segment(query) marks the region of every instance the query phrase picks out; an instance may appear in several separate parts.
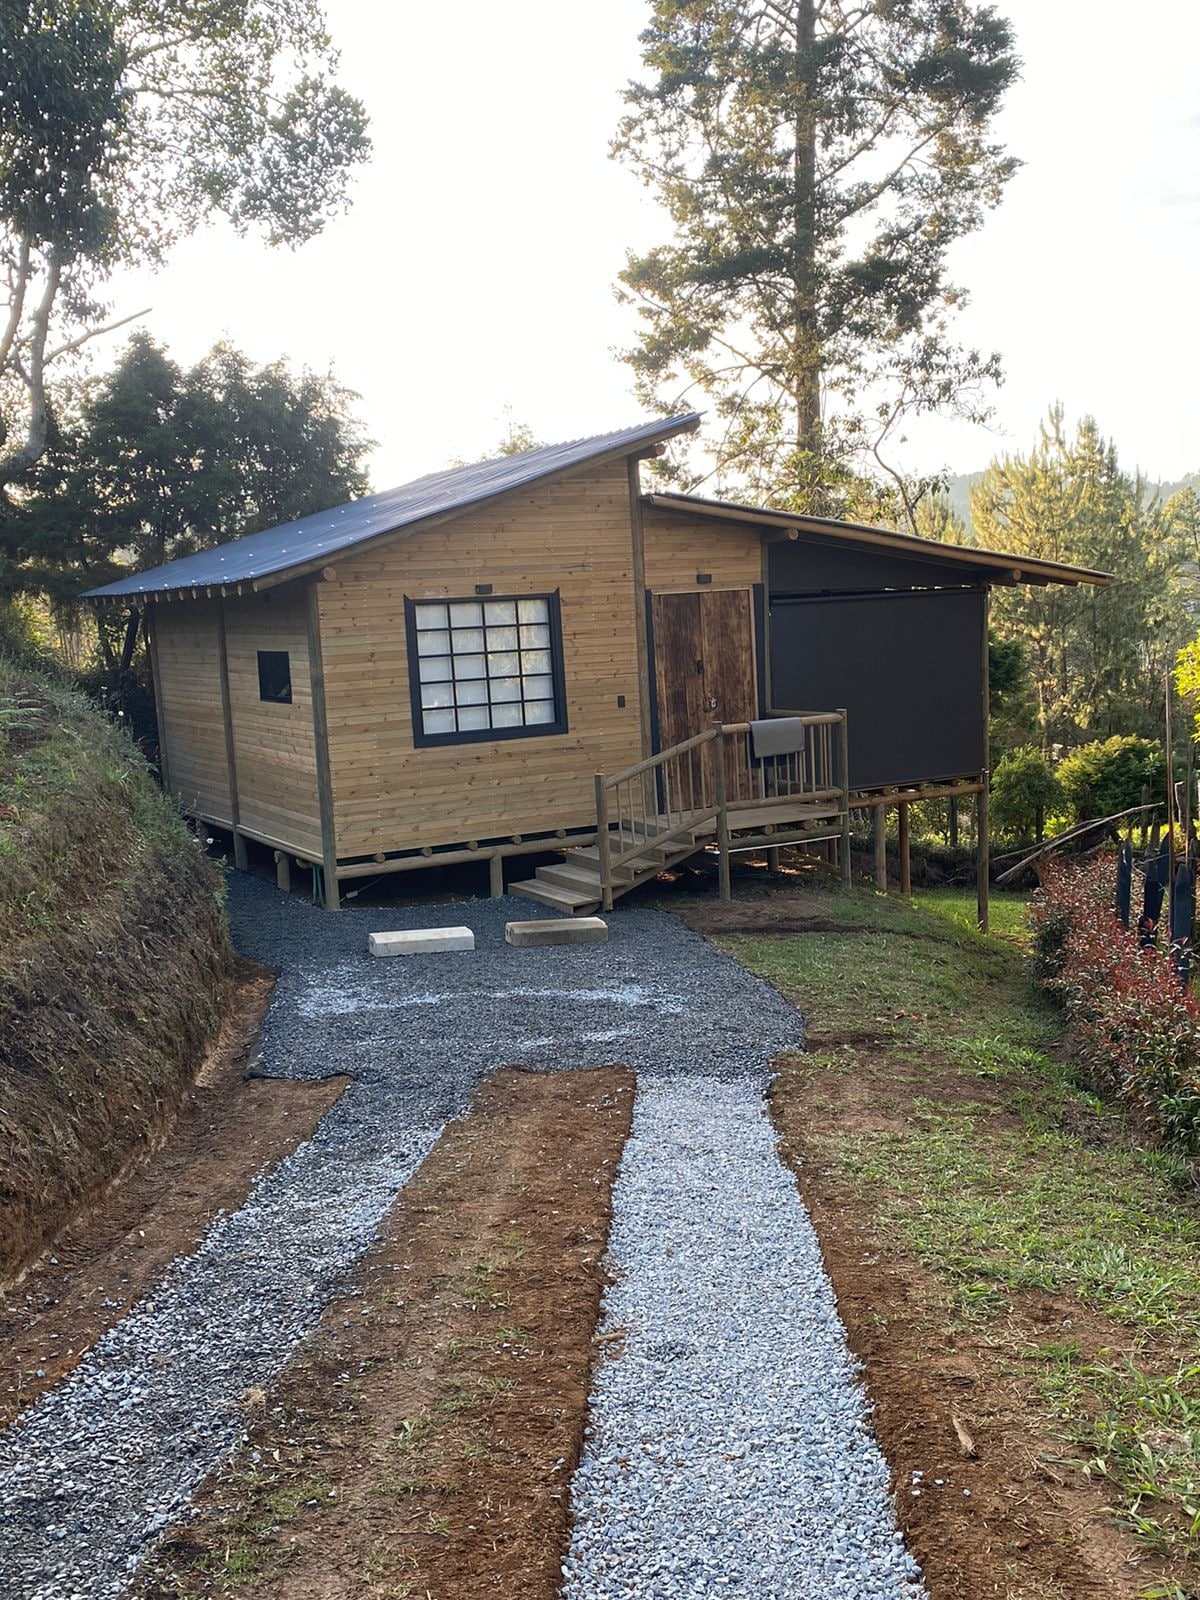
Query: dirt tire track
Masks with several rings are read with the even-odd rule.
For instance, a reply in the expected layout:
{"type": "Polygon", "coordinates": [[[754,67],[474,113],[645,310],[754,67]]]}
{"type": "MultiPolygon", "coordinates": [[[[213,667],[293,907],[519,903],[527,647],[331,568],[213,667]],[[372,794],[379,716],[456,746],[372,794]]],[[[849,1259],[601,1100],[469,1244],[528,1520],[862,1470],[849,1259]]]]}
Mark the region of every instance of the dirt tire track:
{"type": "Polygon", "coordinates": [[[613,1177],[632,1117],[633,1077],[622,1067],[555,1073],[502,1070],[479,1087],[466,1114],[452,1123],[404,1192],[356,1276],[356,1292],[335,1303],[271,1396],[252,1394],[246,1441],[229,1465],[199,1496],[197,1519],[173,1531],[138,1590],[145,1600],[254,1593],[264,1600],[392,1600],[429,1593],[441,1600],[500,1594],[507,1600],[555,1600],[568,1538],[568,1485],[580,1452],[601,1292],[613,1177]]]}

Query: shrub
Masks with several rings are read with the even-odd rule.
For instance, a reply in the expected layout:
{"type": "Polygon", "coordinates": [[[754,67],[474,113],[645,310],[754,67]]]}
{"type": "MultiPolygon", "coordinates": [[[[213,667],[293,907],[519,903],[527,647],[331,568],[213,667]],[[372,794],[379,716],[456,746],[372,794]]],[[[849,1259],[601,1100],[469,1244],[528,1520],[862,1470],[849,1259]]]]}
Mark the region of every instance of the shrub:
{"type": "Polygon", "coordinates": [[[1161,799],[1165,791],[1165,767],[1161,747],[1149,739],[1132,736],[1118,736],[1081,746],[1065,758],[1058,767],[1058,778],[1066,797],[1080,821],[1111,816],[1142,804],[1142,788],[1148,785],[1152,798],[1161,799]]]}
{"type": "Polygon", "coordinates": [[[1063,791],[1055,772],[1046,757],[1035,748],[1026,747],[1005,754],[1000,760],[991,781],[990,798],[990,815],[996,833],[1019,840],[1042,839],[1045,816],[1063,803],[1063,791]]]}
{"type": "Polygon", "coordinates": [[[1140,948],[1136,932],[1122,928],[1113,910],[1114,862],[1109,855],[1084,863],[1052,862],[1030,910],[1035,934],[1035,969],[1045,986],[1063,1002],[1070,1025],[1073,1054],[1093,1088],[1125,1103],[1168,1144],[1192,1158],[1200,1154],[1200,1003],[1182,990],[1169,956],[1156,947],[1140,948]]]}

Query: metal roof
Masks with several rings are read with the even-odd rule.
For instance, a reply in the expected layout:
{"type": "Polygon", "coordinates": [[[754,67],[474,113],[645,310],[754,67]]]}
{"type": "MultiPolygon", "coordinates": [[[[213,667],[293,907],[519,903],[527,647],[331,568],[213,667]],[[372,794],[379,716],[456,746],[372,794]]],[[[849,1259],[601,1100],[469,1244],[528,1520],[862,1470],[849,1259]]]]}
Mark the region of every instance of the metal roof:
{"type": "Polygon", "coordinates": [[[601,458],[628,455],[697,426],[698,412],[644,422],[636,427],[523,452],[430,474],[405,485],[235,540],[87,592],[86,599],[130,598],[198,589],[222,589],[321,566],[338,554],[380,536],[453,515],[505,493],[601,458]]]}
{"type": "Polygon", "coordinates": [[[883,548],[908,557],[977,567],[994,574],[998,582],[1089,584],[1103,588],[1115,581],[1110,573],[971,546],[953,545],[888,529],[774,509],[754,507],[674,493],[653,493],[643,496],[645,503],[662,510],[777,528],[782,532],[803,532],[856,544],[883,548]]]}

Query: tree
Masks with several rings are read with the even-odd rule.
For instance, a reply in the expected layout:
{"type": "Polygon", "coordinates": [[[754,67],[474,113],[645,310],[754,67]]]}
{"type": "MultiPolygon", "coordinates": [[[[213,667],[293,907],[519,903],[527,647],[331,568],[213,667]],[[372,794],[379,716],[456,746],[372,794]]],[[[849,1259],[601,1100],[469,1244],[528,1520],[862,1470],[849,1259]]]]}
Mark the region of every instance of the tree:
{"type": "Polygon", "coordinates": [[[328,376],[291,371],[280,361],[258,369],[228,344],[219,344],[199,364],[184,372],[148,335],[137,333],[120,361],[60,423],[28,489],[0,527],[9,560],[0,563],[0,594],[47,593],[59,608],[70,607],[83,588],[344,502],[368,488],[361,461],[368,444],[350,410],[354,397],[328,376]]]}
{"type": "Polygon", "coordinates": [[[989,760],[992,768],[996,769],[1004,754],[1024,747],[1037,734],[1037,721],[1031,686],[1025,647],[1019,639],[1001,639],[989,629],[988,654],[989,700],[989,760]]]}
{"type": "Polygon", "coordinates": [[[160,261],[173,243],[219,212],[241,230],[262,229],[270,242],[296,244],[310,237],[345,203],[350,171],[369,151],[362,106],[332,81],[336,63],[317,0],[83,0],[4,0],[0,7],[0,250],[8,307],[0,316],[0,486],[20,479],[45,451],[52,427],[47,391],[50,372],[106,327],[99,293],[106,275],[120,263],[160,261]]]}
{"type": "Polygon", "coordinates": [[[923,537],[955,545],[964,545],[970,542],[966,525],[962,518],[954,508],[944,490],[925,494],[916,508],[913,531],[923,537]]]}
{"type": "Polygon", "coordinates": [[[1063,791],[1055,772],[1044,755],[1037,749],[1027,747],[1006,752],[997,764],[990,786],[990,815],[998,833],[1019,841],[1032,839],[1040,844],[1044,834],[1045,818],[1063,801],[1063,791]]]}
{"type": "Polygon", "coordinates": [[[1081,746],[1062,761],[1058,768],[1058,778],[1065,796],[1080,821],[1113,816],[1142,804],[1142,789],[1149,788],[1151,800],[1161,800],[1165,792],[1165,764],[1161,746],[1154,741],[1133,736],[1116,736],[1081,746]]]}
{"type": "Polygon", "coordinates": [[[864,460],[891,479],[910,527],[919,495],[883,456],[907,418],[935,409],[981,416],[983,389],[998,377],[998,358],[953,346],[948,323],[966,295],[947,279],[946,252],[996,205],[1016,165],[989,136],[989,125],[1018,69],[1010,29],[990,5],[940,0],[653,0],[653,21],[641,37],[648,81],[632,83],[613,151],[656,193],[674,223],[674,242],[628,258],[621,282],[643,319],[638,344],[628,355],[642,399],[667,411],[699,388],[714,408],[720,431],[707,441],[717,479],[732,477],[763,501],[835,513],[849,508],[864,460]]]}
{"type": "Polygon", "coordinates": [[[1108,588],[1019,585],[993,592],[993,619],[998,637],[1024,644],[1037,707],[1038,728],[1044,745],[1130,732],[1153,735],[1161,728],[1163,675],[1189,631],[1173,572],[1174,560],[1162,514],[1142,479],[1122,472],[1114,446],[1102,437],[1094,420],[1086,417],[1069,436],[1061,407],[1054,407],[1032,452],[995,461],[972,491],[972,522],[981,545],[1023,556],[1079,565],[1111,573],[1116,581],[1108,588]]]}

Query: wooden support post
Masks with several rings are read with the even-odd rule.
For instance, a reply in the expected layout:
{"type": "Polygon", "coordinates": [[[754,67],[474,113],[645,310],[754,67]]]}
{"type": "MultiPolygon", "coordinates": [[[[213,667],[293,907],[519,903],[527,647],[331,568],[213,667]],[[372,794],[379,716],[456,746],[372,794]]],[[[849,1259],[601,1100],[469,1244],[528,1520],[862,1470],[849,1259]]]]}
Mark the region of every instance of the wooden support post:
{"type": "Polygon", "coordinates": [[[732,901],[731,884],[728,816],[726,799],[726,782],[724,736],[723,724],[719,723],[714,724],[716,734],[713,765],[714,783],[714,795],[717,812],[716,821],[719,858],[719,887],[720,897],[723,902],[732,901]]]}
{"type": "Polygon", "coordinates": [[[990,653],[989,626],[990,590],[985,588],[983,603],[982,649],[982,690],[983,764],[976,807],[977,836],[976,843],[977,906],[979,928],[986,933],[989,926],[989,778],[990,744],[990,653]]]}
{"type": "Polygon", "coordinates": [[[240,832],[240,809],[228,668],[225,605],[222,599],[217,602],[218,616],[218,658],[227,777],[228,800],[233,841],[235,868],[245,871],[249,867],[246,843],[240,832]]]}
{"type": "Polygon", "coordinates": [[[637,675],[642,757],[649,757],[652,749],[652,711],[650,689],[650,674],[644,532],[641,495],[640,465],[636,456],[628,460],[629,502],[632,554],[633,601],[637,654],[637,675]]]}
{"type": "Polygon", "coordinates": [[[773,874],[778,874],[781,870],[781,851],[779,846],[768,847],[766,854],[768,871],[773,874]]]}
{"type": "Polygon", "coordinates": [[[166,737],[166,726],[163,699],[163,687],[159,659],[156,616],[155,608],[148,604],[144,625],[149,646],[158,740],[158,761],[160,778],[164,792],[171,794],[171,787],[166,737]]]}
{"type": "Polygon", "coordinates": [[[602,894],[602,909],[606,912],[613,910],[613,892],[611,854],[611,841],[608,816],[608,798],[605,773],[596,773],[594,779],[597,826],[597,844],[602,894]]]}
{"type": "Polygon", "coordinates": [[[291,865],[289,856],[285,851],[275,850],[274,855],[276,869],[277,887],[283,892],[291,892],[291,865]]]}
{"type": "Polygon", "coordinates": [[[850,847],[848,740],[848,725],[846,708],[839,708],[840,723],[836,744],[836,763],[835,784],[841,791],[841,826],[838,843],[838,854],[841,885],[843,889],[850,889],[852,885],[852,868],[850,847]]]}
{"type": "Polygon", "coordinates": [[[906,802],[898,806],[898,823],[900,870],[900,892],[905,897],[911,896],[910,819],[909,806],[906,802]]]}
{"type": "Polygon", "coordinates": [[[949,848],[957,848],[959,844],[959,820],[958,801],[956,797],[952,796],[948,800],[949,810],[949,848]]]}
{"type": "Polygon", "coordinates": [[[977,836],[976,847],[977,903],[978,923],[981,930],[987,933],[989,926],[989,804],[987,774],[983,774],[982,784],[977,797],[977,836]]]}
{"type": "Polygon", "coordinates": [[[322,848],[323,903],[327,910],[337,910],[339,905],[335,821],[321,640],[319,582],[311,582],[306,591],[307,635],[317,786],[322,848]]]}
{"type": "Polygon", "coordinates": [[[504,893],[504,879],[503,858],[500,853],[496,852],[489,857],[489,885],[491,897],[501,897],[504,893]]]}
{"type": "Polygon", "coordinates": [[[886,840],[887,818],[885,805],[881,802],[873,807],[874,849],[874,877],[876,890],[886,894],[888,885],[887,870],[886,840]]]}

